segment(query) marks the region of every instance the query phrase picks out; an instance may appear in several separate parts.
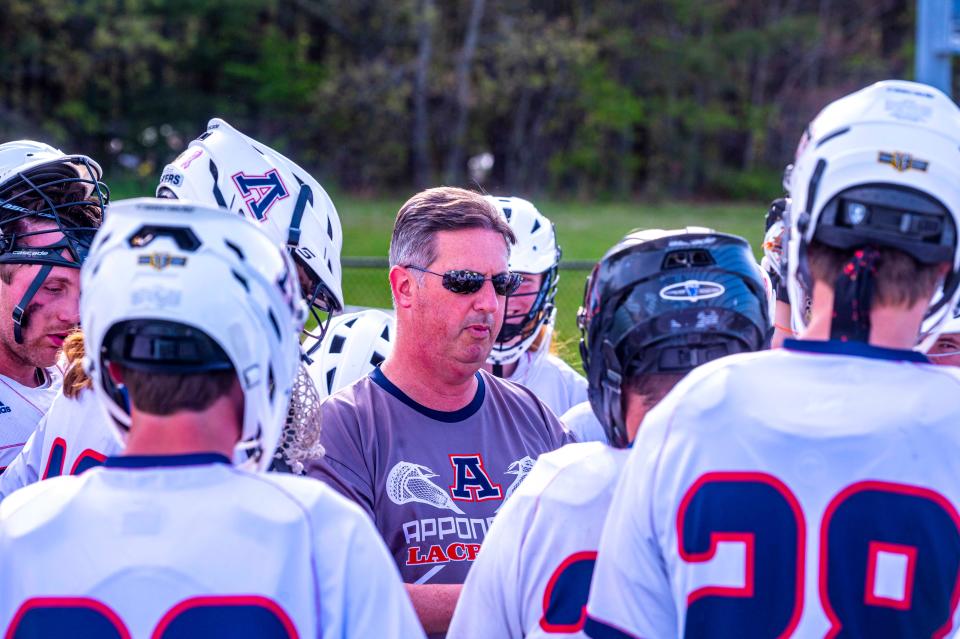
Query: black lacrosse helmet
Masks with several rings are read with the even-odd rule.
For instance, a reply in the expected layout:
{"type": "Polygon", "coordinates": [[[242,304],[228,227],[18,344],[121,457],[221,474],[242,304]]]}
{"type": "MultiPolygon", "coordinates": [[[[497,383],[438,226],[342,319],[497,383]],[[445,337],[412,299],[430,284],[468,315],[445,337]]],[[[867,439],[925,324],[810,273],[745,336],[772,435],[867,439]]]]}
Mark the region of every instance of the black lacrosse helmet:
{"type": "Polygon", "coordinates": [[[593,410],[614,446],[625,447],[628,443],[621,398],[621,383],[637,375],[652,373],[686,373],[701,364],[731,354],[768,348],[772,330],[766,287],[748,243],[743,238],[691,226],[684,230],[648,230],[631,232],[606,253],[586,281],[583,305],[577,315],[581,332],[580,351],[589,384],[588,397],[593,410]]]}

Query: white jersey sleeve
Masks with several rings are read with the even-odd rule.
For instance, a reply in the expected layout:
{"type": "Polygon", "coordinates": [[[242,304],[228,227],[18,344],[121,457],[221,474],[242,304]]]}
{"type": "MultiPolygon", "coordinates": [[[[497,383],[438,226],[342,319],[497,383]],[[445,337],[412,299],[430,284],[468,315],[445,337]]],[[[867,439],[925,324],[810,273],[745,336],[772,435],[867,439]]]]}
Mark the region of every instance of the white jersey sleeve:
{"type": "Polygon", "coordinates": [[[536,501],[524,490],[532,481],[537,482],[537,463],[521,486],[503,506],[491,525],[477,557],[464,583],[447,635],[447,639],[465,639],[471,637],[493,637],[511,639],[524,637],[523,598],[519,581],[524,540],[523,531],[528,529],[536,507],[536,501]]]}
{"type": "Polygon", "coordinates": [[[600,540],[598,557],[591,586],[585,630],[587,635],[596,639],[627,639],[631,637],[677,637],[676,613],[658,538],[653,526],[651,491],[637,489],[642,486],[652,486],[653,474],[664,438],[666,426],[660,415],[669,410],[674,396],[669,395],[646,416],[633,444],[628,462],[622,472],[607,515],[600,540]]]}
{"type": "Polygon", "coordinates": [[[578,442],[601,442],[609,445],[609,440],[603,427],[593,411],[589,401],[584,401],[571,408],[560,417],[561,422],[567,430],[573,434],[578,442]]]}
{"type": "Polygon", "coordinates": [[[584,610],[602,525],[626,452],[594,442],[583,444],[572,444],[542,455],[525,481],[497,516],[464,585],[447,639],[583,637],[584,610]]]}
{"type": "Polygon", "coordinates": [[[76,399],[68,398],[60,392],[56,396],[27,443],[5,472],[0,477],[0,500],[19,488],[39,480],[66,474],[75,475],[103,462],[106,457],[121,453],[124,447],[114,428],[107,423],[108,418],[92,390],[83,390],[76,399]]]}

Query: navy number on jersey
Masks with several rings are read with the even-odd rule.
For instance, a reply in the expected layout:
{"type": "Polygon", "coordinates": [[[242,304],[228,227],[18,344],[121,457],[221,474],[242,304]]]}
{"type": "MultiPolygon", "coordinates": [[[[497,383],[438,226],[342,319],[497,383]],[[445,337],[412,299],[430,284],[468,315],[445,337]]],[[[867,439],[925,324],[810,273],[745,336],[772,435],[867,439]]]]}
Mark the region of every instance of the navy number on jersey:
{"type": "MultiPolygon", "coordinates": [[[[48,457],[47,465],[41,479],[46,479],[63,475],[67,444],[63,438],[57,437],[52,444],[48,457]]],[[[92,467],[102,465],[106,458],[103,454],[92,449],[85,449],[77,458],[69,473],[71,475],[78,475],[92,467]]]]}
{"type": "MultiPolygon", "coordinates": [[[[170,609],[161,619],[151,635],[152,639],[185,639],[199,637],[207,639],[296,639],[298,634],[292,621],[279,605],[267,598],[256,596],[212,596],[187,599],[170,609]]],[[[64,598],[32,598],[20,606],[5,635],[7,639],[36,639],[50,637],[73,637],[81,627],[85,639],[131,639],[131,633],[116,613],[98,601],[83,597],[64,598]]]]}
{"type": "Polygon", "coordinates": [[[820,592],[824,607],[832,626],[829,637],[899,636],[904,637],[943,637],[950,628],[960,591],[960,521],[954,508],[942,495],[926,489],[884,482],[862,482],[848,487],[834,498],[826,509],[821,530],[820,592]]]}
{"type": "Polygon", "coordinates": [[[681,559],[693,563],[708,562],[715,557],[718,542],[742,542],[745,553],[743,586],[705,586],[691,593],[687,599],[686,636],[737,637],[770,637],[790,634],[799,621],[802,604],[803,579],[804,519],[799,503],[784,484],[771,476],[759,473],[712,473],[703,476],[693,485],[681,502],[677,519],[678,546],[681,559]],[[727,620],[719,625],[718,619],[727,620]]]}
{"type": "Polygon", "coordinates": [[[545,589],[543,600],[543,614],[539,623],[544,632],[552,634],[565,634],[578,632],[583,629],[587,615],[586,606],[597,555],[597,551],[583,551],[571,555],[564,560],[553,573],[545,589]]]}
{"type": "MultiPolygon", "coordinates": [[[[825,511],[820,527],[819,590],[821,605],[832,626],[827,637],[942,637],[949,631],[960,594],[960,515],[946,498],[928,489],[886,482],[865,482],[849,486],[834,497],[825,511]]],[[[685,636],[711,637],[742,636],[771,637],[791,636],[802,613],[806,526],[798,500],[780,480],[761,473],[708,473],[694,482],[678,508],[677,530],[681,559],[693,564],[713,560],[719,542],[739,542],[745,554],[742,583],[737,586],[706,586],[693,591],[688,598],[685,636]]]]}

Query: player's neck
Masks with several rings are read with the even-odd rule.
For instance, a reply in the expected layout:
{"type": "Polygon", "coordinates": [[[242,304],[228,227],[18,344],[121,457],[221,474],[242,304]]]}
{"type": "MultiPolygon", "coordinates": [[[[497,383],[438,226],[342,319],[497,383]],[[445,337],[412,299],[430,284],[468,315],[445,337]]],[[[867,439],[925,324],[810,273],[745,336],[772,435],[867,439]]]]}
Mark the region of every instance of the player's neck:
{"type": "Polygon", "coordinates": [[[197,412],[181,411],[165,416],[160,416],[142,412],[133,407],[131,411],[131,428],[125,446],[125,455],[177,455],[210,452],[219,453],[231,458],[237,441],[242,422],[242,416],[227,396],[217,400],[206,410],[197,412]]]}
{"type": "MultiPolygon", "coordinates": [[[[883,306],[871,308],[870,317],[871,326],[869,344],[875,346],[894,349],[909,350],[915,347],[923,316],[927,307],[927,300],[921,300],[911,307],[903,307],[883,306]]],[[[800,335],[800,339],[815,340],[830,340],[834,296],[832,288],[818,281],[814,285],[810,321],[806,330],[800,335]]]]}
{"type": "Polygon", "coordinates": [[[648,404],[646,398],[638,394],[627,391],[623,396],[624,416],[624,421],[626,428],[628,441],[632,443],[637,434],[643,419],[651,407],[648,404]]]}
{"type": "Polygon", "coordinates": [[[439,362],[429,356],[426,349],[411,348],[402,342],[398,333],[393,350],[381,366],[381,371],[390,381],[413,400],[430,409],[442,411],[451,411],[458,410],[468,405],[473,399],[477,390],[476,369],[455,363],[439,362]]]}

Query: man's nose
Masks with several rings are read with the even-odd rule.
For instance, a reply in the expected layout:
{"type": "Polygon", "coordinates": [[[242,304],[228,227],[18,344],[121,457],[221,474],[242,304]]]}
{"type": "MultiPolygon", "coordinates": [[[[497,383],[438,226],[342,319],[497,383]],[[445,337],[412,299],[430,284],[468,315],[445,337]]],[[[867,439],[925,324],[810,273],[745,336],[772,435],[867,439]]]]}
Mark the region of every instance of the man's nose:
{"type": "Polygon", "coordinates": [[[497,295],[492,282],[488,280],[486,280],[480,290],[474,295],[474,307],[477,311],[481,311],[487,313],[495,313],[499,307],[501,302],[500,296],[497,295]]]}

